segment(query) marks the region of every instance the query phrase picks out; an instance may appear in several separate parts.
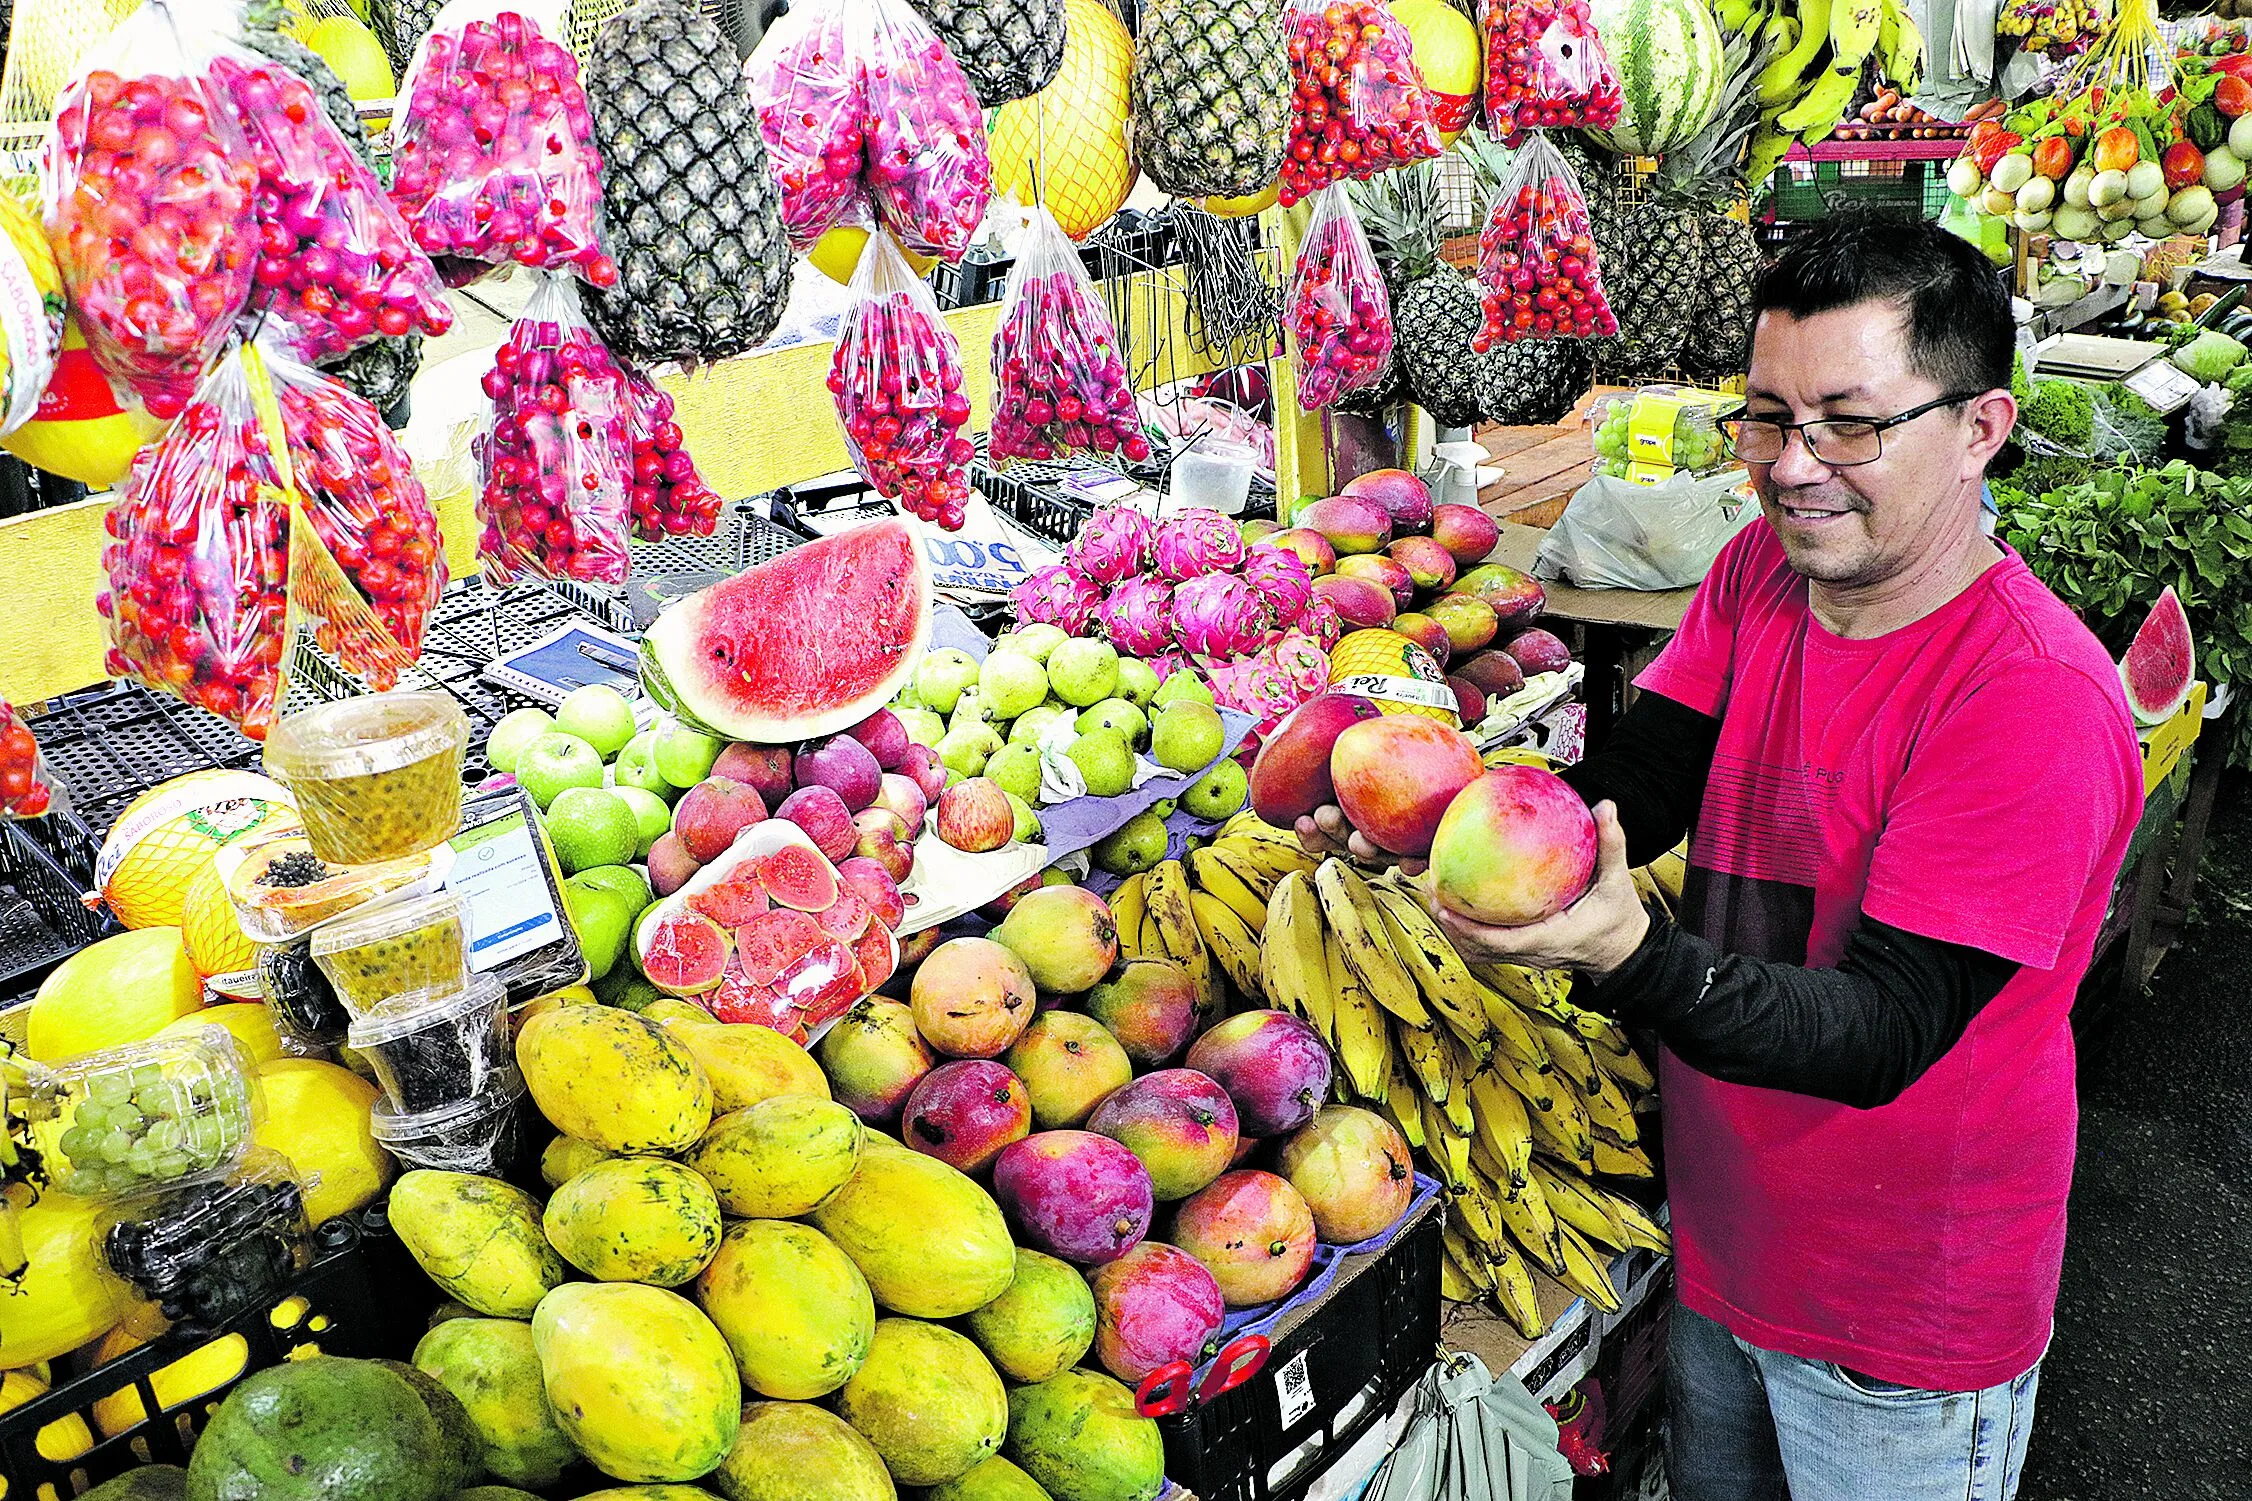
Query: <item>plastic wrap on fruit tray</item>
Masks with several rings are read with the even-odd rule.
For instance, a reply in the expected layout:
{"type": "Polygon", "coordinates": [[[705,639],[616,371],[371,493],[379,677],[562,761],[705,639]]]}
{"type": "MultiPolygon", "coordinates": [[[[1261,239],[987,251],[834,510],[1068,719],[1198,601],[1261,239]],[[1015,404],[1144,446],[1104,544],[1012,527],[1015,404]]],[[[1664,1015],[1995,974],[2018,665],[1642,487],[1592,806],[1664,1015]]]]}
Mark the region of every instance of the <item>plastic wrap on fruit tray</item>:
{"type": "Polygon", "coordinates": [[[963,429],[970,415],[958,342],[942,318],[928,285],[913,273],[894,238],[881,231],[871,238],[852,279],[853,300],[838,331],[828,383],[855,467],[879,493],[912,514],[956,531],[965,521],[968,492],[966,469],[975,452],[963,429]]]}
{"type": "Polygon", "coordinates": [[[1291,352],[1299,403],[1307,411],[1331,405],[1342,395],[1376,385],[1391,357],[1394,334],[1387,290],[1377,261],[1343,187],[1334,185],[1319,194],[1293,269],[1285,301],[1285,325],[1291,336],[1291,352]]]}
{"type": "Polygon", "coordinates": [[[424,621],[446,579],[434,516],[408,461],[371,406],[308,368],[240,346],[216,366],[170,433],[137,457],[123,493],[104,519],[111,540],[101,555],[108,586],[95,601],[109,631],[108,669],[209,711],[261,739],[272,722],[289,619],[303,620],[346,668],[384,684],[417,655],[424,621]]]}
{"type": "Polygon", "coordinates": [[[1545,136],[1536,136],[1517,156],[1492,205],[1480,242],[1477,276],[1484,319],[1472,342],[1473,350],[1482,353],[1495,344],[1530,339],[1607,337],[1617,333],[1618,323],[1607,300],[1584,195],[1568,163],[1545,136]]]}
{"type": "Polygon", "coordinates": [[[285,1156],[256,1148],[225,1172],[127,1197],[105,1207],[99,1237],[104,1265],[126,1288],[128,1301],[153,1302],[167,1321],[211,1326],[279,1295],[291,1277],[310,1262],[310,1227],[305,1206],[306,1186],[285,1156]]]}
{"type": "Polygon", "coordinates": [[[576,289],[567,277],[547,274],[536,288],[484,378],[483,390],[491,402],[484,428],[472,443],[479,483],[477,510],[482,526],[479,553],[491,578],[506,584],[526,575],[567,581],[623,583],[630,569],[634,407],[622,372],[581,312],[576,289]]]}
{"type": "Polygon", "coordinates": [[[1732,467],[1733,461],[1719,426],[1721,415],[1742,405],[1740,397],[1670,385],[1650,385],[1635,391],[1597,397],[1589,409],[1595,455],[1590,472],[1654,485],[1679,472],[1701,475],[1732,467]]]}
{"type": "Polygon", "coordinates": [[[602,162],[569,36],[568,10],[534,0],[453,0],[437,16],[417,47],[397,90],[405,108],[393,127],[394,159],[391,195],[423,250],[437,258],[449,281],[460,286],[498,265],[513,262],[535,269],[571,270],[599,288],[616,284],[617,268],[599,246],[602,162]]]}
{"type": "Polygon", "coordinates": [[[0,698],[0,819],[43,817],[52,807],[53,783],[44,766],[34,733],[5,700],[0,698]]]}
{"type": "Polygon", "coordinates": [[[1531,129],[1568,127],[1607,129],[1619,123],[1623,106],[1622,86],[1593,22],[1587,0],[1485,0],[1480,9],[1486,56],[1484,97],[1489,131],[1505,145],[1516,147],[1531,129]]]}
{"type": "Polygon", "coordinates": [[[261,1099],[247,1055],[226,1028],[212,1026],[88,1054],[56,1066],[40,1083],[29,1106],[36,1136],[55,1189],[80,1198],[108,1199],[209,1174],[233,1164],[247,1149],[261,1112],[261,1099]]]}
{"type": "Polygon", "coordinates": [[[169,5],[150,3],[133,12],[92,52],[58,97],[54,128],[41,168],[41,195],[47,232],[89,351],[106,376],[160,420],[175,417],[189,405],[203,372],[249,299],[260,246],[251,208],[258,173],[228,110],[218,107],[208,72],[216,54],[256,62],[251,54],[229,50],[208,18],[179,17],[169,5]]]}
{"type": "Polygon", "coordinates": [[[1386,169],[1442,154],[1429,91],[1416,64],[1409,32],[1380,0],[1290,0],[1283,13],[1293,84],[1291,127],[1281,173],[1280,201],[1285,207],[1347,178],[1367,179],[1386,169]]]}
{"type": "Polygon", "coordinates": [[[793,248],[803,254],[830,229],[850,223],[873,224],[873,205],[861,175],[866,143],[864,91],[858,56],[851,41],[848,0],[803,0],[770,23],[743,69],[781,196],[783,225],[793,248]]]}
{"type": "Polygon", "coordinates": [[[996,462],[1014,458],[1049,460],[1088,450],[1117,454],[1134,463],[1146,460],[1151,453],[1114,325],[1075,247],[1044,206],[1034,206],[1026,243],[1010,272],[991,359],[995,395],[989,453],[996,462]]]}
{"type": "Polygon", "coordinates": [[[311,364],[338,359],[380,336],[442,335],[454,319],[436,268],[419,247],[371,168],[347,144],[306,82],[276,62],[224,54],[211,63],[212,92],[225,104],[260,173],[252,205],[260,242],[252,305],[284,328],[284,347],[311,364]]]}

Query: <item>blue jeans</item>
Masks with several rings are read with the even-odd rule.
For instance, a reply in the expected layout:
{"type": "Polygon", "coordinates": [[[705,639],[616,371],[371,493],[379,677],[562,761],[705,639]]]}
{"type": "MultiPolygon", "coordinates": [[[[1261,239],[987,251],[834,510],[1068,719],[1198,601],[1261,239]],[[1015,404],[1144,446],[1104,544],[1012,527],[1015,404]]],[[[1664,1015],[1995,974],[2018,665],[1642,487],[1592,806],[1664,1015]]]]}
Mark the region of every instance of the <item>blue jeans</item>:
{"type": "Polygon", "coordinates": [[[2031,1425],[2039,1365],[2010,1382],[1977,1392],[1943,1393],[1898,1386],[1825,1362],[1780,1354],[1756,1347],[1676,1302],[1670,1321],[1668,1475],[1673,1501],[2011,1501],[2017,1491],[2031,1425]]]}

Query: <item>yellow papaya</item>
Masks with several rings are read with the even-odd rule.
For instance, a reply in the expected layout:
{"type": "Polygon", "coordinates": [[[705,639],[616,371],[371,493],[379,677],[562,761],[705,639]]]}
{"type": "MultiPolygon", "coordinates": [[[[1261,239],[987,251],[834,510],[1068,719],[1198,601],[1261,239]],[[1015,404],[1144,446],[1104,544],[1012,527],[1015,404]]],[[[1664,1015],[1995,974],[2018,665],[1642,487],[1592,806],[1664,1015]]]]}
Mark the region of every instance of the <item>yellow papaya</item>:
{"type": "Polygon", "coordinates": [[[894,1501],[897,1491],[881,1457],[868,1440],[826,1409],[799,1402],[756,1402],[745,1407],[739,1436],[714,1480],[731,1501],[894,1501]]]}
{"type": "Polygon", "coordinates": [[[876,1323],[874,1303],[865,1278],[846,1254],[816,1228],[784,1220],[746,1220],[728,1227],[716,1255],[697,1281],[697,1298],[734,1353],[745,1386],[764,1397],[801,1401],[829,1394],[850,1379],[865,1358],[876,1323]]]}
{"type": "Polygon", "coordinates": [[[499,1180],[468,1174],[420,1169],[403,1174],[390,1192],[389,1209],[392,1228],[423,1269],[443,1291],[481,1314],[506,1318],[528,1318],[550,1290],[564,1282],[564,1264],[542,1232],[540,1206],[522,1190],[499,1180]]]}
{"type": "Polygon", "coordinates": [[[598,1280],[640,1282],[668,1288],[690,1280],[703,1270],[719,1246],[721,1226],[720,1204],[709,1183],[691,1169],[665,1159],[620,1157],[600,1161],[567,1181],[553,1193],[543,1213],[543,1228],[551,1245],[572,1265],[598,1280]]]}
{"type": "Polygon", "coordinates": [[[926,1319],[955,1318],[985,1305],[1007,1289],[1015,1273],[1015,1249],[997,1204],[978,1184],[954,1168],[875,1133],[868,1133],[858,1169],[845,1186],[811,1214],[812,1222],[840,1246],[865,1276],[878,1303],[895,1312],[926,1319]]]}
{"type": "Polygon", "coordinates": [[[708,1180],[729,1214],[750,1218],[785,1219],[807,1215],[825,1203],[853,1177],[860,1158],[865,1130],[853,1111],[832,1101],[792,1095],[776,1097],[720,1116],[685,1160],[708,1180]]]}
{"type": "Polygon", "coordinates": [[[611,1006],[568,1006],[538,1015],[525,1025],[517,1040],[517,1061],[532,1096],[547,1119],[564,1133],[621,1154],[678,1152],[694,1144],[709,1126],[713,1105],[712,1083],[693,1055],[669,1030],[611,1006]]]}
{"type": "Polygon", "coordinates": [[[721,1334],[695,1305],[673,1292],[631,1283],[569,1283],[542,1298],[531,1322],[547,1398],[563,1429],[583,1455],[605,1474],[632,1483],[688,1481],[710,1473],[737,1440],[742,1392],[734,1358],[721,1334]]]}
{"type": "Polygon", "coordinates": [[[658,1018],[698,1061],[713,1084],[715,1112],[729,1112],[779,1096],[809,1096],[821,1099],[832,1098],[827,1078],[809,1052],[794,1041],[770,1028],[748,1023],[722,1024],[702,1013],[701,1020],[658,1018]]]}
{"type": "Polygon", "coordinates": [[[529,1325],[510,1319],[458,1318],[442,1323],[425,1334],[413,1352],[412,1362],[458,1397],[484,1444],[484,1467],[495,1477],[512,1485],[541,1488],[553,1485],[578,1454],[549,1408],[529,1325]]]}
{"type": "Polygon", "coordinates": [[[541,1176],[551,1190],[600,1162],[615,1156],[605,1148],[567,1136],[559,1135],[550,1141],[542,1153],[540,1166],[541,1176]]]}

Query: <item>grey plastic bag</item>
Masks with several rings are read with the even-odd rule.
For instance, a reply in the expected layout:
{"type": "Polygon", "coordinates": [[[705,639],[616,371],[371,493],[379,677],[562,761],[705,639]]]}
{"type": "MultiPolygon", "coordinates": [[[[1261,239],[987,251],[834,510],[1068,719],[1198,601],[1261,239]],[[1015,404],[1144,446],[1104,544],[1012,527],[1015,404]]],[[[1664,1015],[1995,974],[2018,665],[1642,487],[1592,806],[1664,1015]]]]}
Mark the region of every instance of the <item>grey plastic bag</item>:
{"type": "Polygon", "coordinates": [[[1552,1418],[1517,1380],[1505,1376],[1497,1381],[1475,1355],[1451,1354],[1443,1357],[1418,1384],[1416,1410],[1400,1443],[1372,1478],[1362,1501],[1570,1501],[1573,1471],[1558,1449],[1558,1430],[1552,1418]]]}
{"type": "Polygon", "coordinates": [[[1734,488],[1744,480],[1743,470],[1728,470],[1700,477],[1677,474],[1657,486],[1641,486],[1614,476],[1596,476],[1580,487],[1536,553],[1535,575],[1589,589],[1667,590],[1699,583],[1724,544],[1759,512],[1747,501],[1730,514],[1734,488]]]}

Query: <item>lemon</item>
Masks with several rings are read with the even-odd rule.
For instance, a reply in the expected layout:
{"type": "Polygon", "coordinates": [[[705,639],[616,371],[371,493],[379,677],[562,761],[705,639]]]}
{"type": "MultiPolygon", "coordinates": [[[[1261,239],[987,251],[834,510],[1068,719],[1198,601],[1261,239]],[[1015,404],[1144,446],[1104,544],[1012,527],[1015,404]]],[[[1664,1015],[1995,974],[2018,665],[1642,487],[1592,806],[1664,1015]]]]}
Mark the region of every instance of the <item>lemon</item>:
{"type": "Polygon", "coordinates": [[[187,956],[179,928],[157,927],[117,935],[94,943],[66,960],[42,983],[32,1003],[25,1036],[28,1056],[48,1065],[149,1037],[177,1018],[200,1009],[202,984],[187,956]]]}
{"type": "Polygon", "coordinates": [[[14,1294],[4,1294],[6,1319],[0,1322],[0,1367],[19,1368],[60,1356],[99,1337],[117,1322],[116,1287],[100,1263],[97,1234],[102,1203],[51,1192],[19,1216],[19,1225],[29,1270],[14,1294]]]}
{"type": "Polygon", "coordinates": [[[392,1160],[370,1134],[369,1111],[379,1094],[377,1087],[344,1068],[314,1060],[285,1058],[264,1064],[257,1072],[266,1112],[255,1133],[255,1143],[285,1155],[304,1179],[318,1178],[307,1191],[305,1209],[314,1225],[369,1203],[385,1188],[395,1168],[392,1160]]]}
{"type": "MultiPolygon", "coordinates": [[[[151,1374],[150,1381],[160,1408],[170,1409],[223,1385],[241,1374],[248,1361],[248,1346],[242,1334],[230,1334],[199,1347],[151,1374]]],[[[113,1437],[143,1421],[148,1415],[137,1390],[129,1384],[96,1401],[93,1408],[95,1426],[105,1438],[113,1437]]],[[[118,1358],[146,1342],[121,1326],[104,1338],[96,1354],[96,1367],[118,1358]]]]}
{"type": "Polygon", "coordinates": [[[200,1027],[219,1026],[233,1034],[246,1058],[253,1067],[261,1067],[284,1056],[281,1040],[269,1009],[263,1004],[242,1002],[209,1006],[166,1024],[156,1035],[162,1036],[191,1034],[200,1027]]]}

